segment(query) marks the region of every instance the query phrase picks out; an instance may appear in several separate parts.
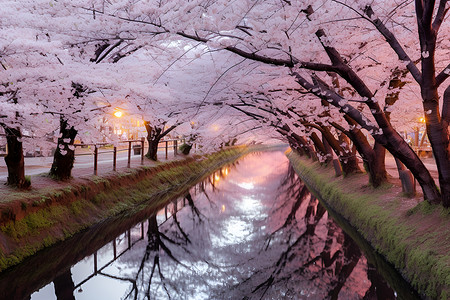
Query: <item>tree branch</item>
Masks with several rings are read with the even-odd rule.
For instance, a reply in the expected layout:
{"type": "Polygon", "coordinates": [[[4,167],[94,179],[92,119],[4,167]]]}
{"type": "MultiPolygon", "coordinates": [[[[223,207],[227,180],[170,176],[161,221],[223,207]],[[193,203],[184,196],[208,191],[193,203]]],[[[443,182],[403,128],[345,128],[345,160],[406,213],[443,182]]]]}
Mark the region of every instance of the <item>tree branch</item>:
{"type": "Polygon", "coordinates": [[[445,8],[448,1],[449,0],[440,0],[438,11],[435,17],[435,19],[432,25],[432,29],[436,32],[438,32],[441,25],[444,19],[446,14],[449,10],[450,8],[445,8]]]}
{"type": "Polygon", "coordinates": [[[418,24],[422,24],[422,20],[424,13],[424,5],[423,0],[415,0],[415,4],[416,18],[418,24]]]}
{"type": "Polygon", "coordinates": [[[119,45],[125,40],[121,39],[117,42],[106,51],[101,57],[96,60],[96,64],[100,63],[103,59],[105,59],[108,54],[112,52],[111,51],[119,46],[119,45]]]}
{"type": "Polygon", "coordinates": [[[252,118],[256,120],[260,120],[265,118],[261,115],[260,115],[246,111],[233,104],[230,104],[229,106],[239,111],[252,118]]]}
{"type": "Polygon", "coordinates": [[[442,70],[436,77],[436,85],[439,86],[448,78],[450,77],[450,64],[442,70]]]}
{"type": "Polygon", "coordinates": [[[307,62],[302,62],[304,61],[300,62],[300,67],[306,69],[316,71],[335,72],[336,72],[337,74],[338,70],[335,66],[326,64],[317,63],[307,62]]]}
{"type": "Polygon", "coordinates": [[[160,138],[163,138],[165,136],[177,127],[179,125],[175,124],[177,125],[173,125],[163,132],[160,136],[160,138]]]}
{"type": "MultiPolygon", "coordinates": [[[[393,34],[383,23],[379,18],[372,20],[374,16],[374,12],[371,6],[366,6],[364,12],[370,19],[370,21],[383,36],[398,56],[401,61],[402,61],[408,64],[406,66],[413,77],[418,83],[421,83],[422,75],[420,71],[409,56],[407,54],[396,38],[393,34]]],[[[416,2],[421,2],[421,0],[417,0],[416,2]]]]}
{"type": "MultiPolygon", "coordinates": [[[[254,52],[248,52],[240,49],[235,46],[228,46],[224,48],[224,49],[240,56],[248,59],[265,63],[273,65],[281,66],[292,67],[299,62],[296,58],[283,59],[272,58],[257,54],[254,52]]],[[[183,37],[193,40],[205,43],[209,41],[208,39],[199,37],[198,35],[194,35],[188,34],[184,32],[177,32],[177,34],[183,37]]]]}
{"type": "MultiPolygon", "coordinates": [[[[348,104],[345,104],[345,99],[333,91],[326,89],[323,87],[313,85],[297,72],[292,73],[296,79],[299,84],[319,98],[324,99],[332,105],[340,109],[343,113],[348,115],[354,120],[363,128],[369,131],[372,135],[376,135],[379,131],[378,127],[371,124],[368,119],[364,116],[356,109],[352,106],[348,104]]],[[[381,133],[378,137],[382,138],[381,133]]]]}

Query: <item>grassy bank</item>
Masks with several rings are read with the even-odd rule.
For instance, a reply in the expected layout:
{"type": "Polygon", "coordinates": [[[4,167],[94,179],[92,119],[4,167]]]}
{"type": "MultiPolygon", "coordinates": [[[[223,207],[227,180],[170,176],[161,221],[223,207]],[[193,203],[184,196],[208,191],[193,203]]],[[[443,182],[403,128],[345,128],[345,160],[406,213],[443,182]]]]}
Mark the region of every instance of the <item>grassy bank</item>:
{"type": "Polygon", "coordinates": [[[310,189],[318,198],[355,228],[372,246],[378,252],[399,271],[406,280],[426,298],[439,299],[450,299],[450,210],[439,206],[433,206],[421,201],[404,197],[400,185],[394,184],[386,185],[377,189],[373,189],[367,185],[368,180],[366,174],[357,174],[346,177],[335,177],[333,169],[308,160],[292,152],[288,156],[296,171],[310,189]]]}
{"type": "Polygon", "coordinates": [[[38,189],[31,192],[21,191],[10,193],[6,199],[2,199],[0,206],[0,271],[20,262],[25,258],[44,248],[66,239],[87,228],[118,215],[132,215],[142,210],[158,209],[164,206],[166,202],[183,193],[193,184],[199,181],[216,169],[235,160],[250,151],[247,147],[227,149],[204,157],[199,156],[160,164],[154,167],[142,167],[123,172],[111,173],[102,177],[96,176],[79,180],[68,181],[63,187],[38,189]]]}

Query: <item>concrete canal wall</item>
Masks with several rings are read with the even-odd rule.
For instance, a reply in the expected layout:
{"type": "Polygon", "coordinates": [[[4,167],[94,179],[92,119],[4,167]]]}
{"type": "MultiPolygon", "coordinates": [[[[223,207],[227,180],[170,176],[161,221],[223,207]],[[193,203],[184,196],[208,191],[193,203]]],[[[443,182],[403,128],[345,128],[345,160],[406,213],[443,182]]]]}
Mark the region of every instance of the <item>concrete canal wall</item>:
{"type": "Polygon", "coordinates": [[[130,169],[126,172],[114,172],[104,176],[94,176],[80,180],[69,181],[61,187],[56,188],[52,187],[29,191],[18,191],[9,194],[7,198],[0,201],[0,271],[9,267],[15,265],[40,250],[64,240],[85,229],[121,214],[125,217],[152,207],[157,210],[175,197],[182,195],[194,184],[207,176],[215,170],[234,161],[249,152],[256,150],[243,147],[235,147],[206,156],[196,156],[160,164],[158,166],[130,169]]]}
{"type": "Polygon", "coordinates": [[[402,192],[400,183],[392,179],[393,183],[374,189],[368,186],[368,178],[366,174],[356,174],[345,177],[336,177],[332,166],[323,166],[317,162],[313,162],[293,152],[287,154],[296,172],[316,197],[339,218],[343,219],[354,229],[380,254],[399,271],[404,279],[426,299],[450,299],[450,211],[440,206],[434,206],[422,201],[420,195],[413,199],[405,197],[402,192]]]}

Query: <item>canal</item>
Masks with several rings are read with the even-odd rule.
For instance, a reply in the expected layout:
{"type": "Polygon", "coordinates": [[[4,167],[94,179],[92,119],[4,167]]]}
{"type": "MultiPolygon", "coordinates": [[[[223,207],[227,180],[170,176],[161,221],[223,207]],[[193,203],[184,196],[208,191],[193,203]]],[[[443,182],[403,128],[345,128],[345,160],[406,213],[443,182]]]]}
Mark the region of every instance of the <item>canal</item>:
{"type": "Polygon", "coordinates": [[[416,299],[417,295],[388,264],[382,264],[382,271],[375,252],[367,253],[368,247],[358,247],[363,241],[356,242],[336,222],[296,175],[282,151],[253,153],[231,165],[218,170],[204,181],[192,187],[186,196],[172,201],[167,207],[157,212],[145,211],[135,216],[123,216],[110,220],[42,252],[0,275],[0,294],[7,299],[31,299],[36,300],[67,299],[319,299],[416,299]]]}

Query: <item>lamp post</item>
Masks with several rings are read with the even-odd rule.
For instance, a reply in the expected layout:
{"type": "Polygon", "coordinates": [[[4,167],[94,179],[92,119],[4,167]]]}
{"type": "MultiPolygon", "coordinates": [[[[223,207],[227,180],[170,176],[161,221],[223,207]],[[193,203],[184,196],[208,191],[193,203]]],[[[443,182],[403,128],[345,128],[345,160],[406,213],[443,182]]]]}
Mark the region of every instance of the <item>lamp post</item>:
{"type": "Polygon", "coordinates": [[[419,147],[422,146],[423,143],[425,138],[426,132],[426,130],[425,129],[419,144],[419,137],[420,131],[422,127],[422,124],[425,124],[426,120],[424,117],[420,117],[418,121],[418,125],[416,126],[415,135],[415,139],[414,144],[416,147],[417,154],[419,154],[419,147]]]}

